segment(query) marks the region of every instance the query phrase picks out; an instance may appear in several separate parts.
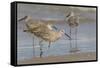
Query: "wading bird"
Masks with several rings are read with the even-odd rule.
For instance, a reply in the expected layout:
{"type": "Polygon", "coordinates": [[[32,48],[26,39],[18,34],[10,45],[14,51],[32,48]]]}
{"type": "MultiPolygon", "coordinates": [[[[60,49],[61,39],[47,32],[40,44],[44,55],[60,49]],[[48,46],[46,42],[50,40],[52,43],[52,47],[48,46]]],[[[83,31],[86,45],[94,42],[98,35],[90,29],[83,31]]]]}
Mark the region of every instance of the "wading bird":
{"type": "MultiPolygon", "coordinates": [[[[24,32],[28,32],[32,33],[32,31],[37,32],[41,31],[42,28],[42,30],[45,29],[53,30],[53,29],[57,30],[57,29],[53,24],[49,23],[44,23],[44,21],[37,20],[33,20],[31,16],[26,16],[18,20],[19,22],[23,20],[25,20],[25,24],[27,28],[28,29],[24,30],[24,32]],[[38,28],[38,29],[37,30],[37,28],[38,28]],[[35,31],[35,29],[36,29],[36,30],[35,31]]],[[[34,40],[34,38],[32,39],[34,40]]],[[[66,35],[67,35],[67,34],[66,33],[66,35]]],[[[33,41],[33,42],[34,42],[35,41],[33,41]]],[[[34,46],[34,43],[33,44],[34,46]]]]}
{"type": "MultiPolygon", "coordinates": [[[[49,47],[50,47],[51,42],[53,42],[57,40],[59,37],[60,39],[60,37],[62,34],[61,30],[60,32],[57,32],[53,31],[53,29],[54,27],[57,31],[57,28],[51,24],[47,23],[43,23],[43,21],[37,21],[31,20],[33,19],[29,16],[25,16],[24,18],[19,19],[19,21],[24,20],[25,20],[26,23],[25,23],[27,27],[27,29],[23,31],[25,32],[29,32],[33,34],[41,39],[43,39],[39,42],[40,48],[40,52],[41,50],[40,57],[41,57],[43,52],[42,51],[42,47],[41,42],[44,40],[49,42],[48,48],[49,47]],[[54,35],[55,35],[55,36],[54,37],[54,35]],[[57,36],[56,37],[56,35],[57,35],[57,36]],[[51,37],[51,38],[50,39],[50,37],[51,37]]],[[[66,36],[70,38],[70,36],[68,34],[64,33],[66,36]]]]}
{"type": "Polygon", "coordinates": [[[79,17],[74,14],[74,12],[71,11],[70,13],[66,16],[67,17],[66,19],[67,19],[67,23],[69,26],[70,27],[70,37],[72,37],[72,29],[75,29],[75,48],[72,48],[72,39],[70,39],[70,49],[71,49],[70,52],[76,52],[79,51],[77,47],[77,30],[79,25],[79,17]],[[71,48],[72,48],[72,49],[71,48]]]}
{"type": "MultiPolygon", "coordinates": [[[[36,33],[37,32],[41,31],[41,28],[43,30],[43,27],[45,29],[53,30],[53,28],[57,30],[57,28],[51,24],[48,23],[43,23],[43,21],[39,21],[39,20],[33,20],[31,16],[26,16],[18,20],[19,23],[21,21],[23,20],[25,21],[25,24],[27,28],[28,29],[24,30],[24,32],[29,32],[29,33],[33,33],[33,31],[36,33]],[[37,29],[37,28],[39,28],[37,29]]],[[[34,36],[33,36],[33,53],[35,53],[35,48],[34,47],[35,45],[34,45],[34,42],[35,40],[34,40],[34,36]]],[[[33,55],[34,55],[34,54],[33,55]]]]}

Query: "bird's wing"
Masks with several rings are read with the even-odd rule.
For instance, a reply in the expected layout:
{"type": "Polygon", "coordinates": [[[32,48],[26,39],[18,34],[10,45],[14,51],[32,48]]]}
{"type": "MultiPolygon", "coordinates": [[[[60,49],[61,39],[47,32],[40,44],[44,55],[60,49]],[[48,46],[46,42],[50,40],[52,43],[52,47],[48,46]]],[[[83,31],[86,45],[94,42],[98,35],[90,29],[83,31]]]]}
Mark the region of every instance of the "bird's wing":
{"type": "Polygon", "coordinates": [[[41,23],[37,21],[31,21],[33,22],[26,23],[26,27],[29,29],[33,29],[41,26],[42,23],[41,23]]]}

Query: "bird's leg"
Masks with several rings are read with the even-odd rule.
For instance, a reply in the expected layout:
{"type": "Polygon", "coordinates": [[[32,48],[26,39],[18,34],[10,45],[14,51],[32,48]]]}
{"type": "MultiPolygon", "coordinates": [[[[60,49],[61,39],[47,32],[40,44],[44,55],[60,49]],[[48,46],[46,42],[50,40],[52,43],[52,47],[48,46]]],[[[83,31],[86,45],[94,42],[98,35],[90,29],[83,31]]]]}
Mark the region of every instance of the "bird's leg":
{"type": "Polygon", "coordinates": [[[78,50],[77,43],[77,26],[75,29],[75,46],[76,50],[78,50]]]}
{"type": "Polygon", "coordinates": [[[48,48],[50,48],[51,42],[49,42],[48,48]]]}
{"type": "Polygon", "coordinates": [[[39,40],[39,44],[40,46],[43,41],[42,39],[40,42],[39,40]]]}
{"type": "MultiPolygon", "coordinates": [[[[49,48],[50,48],[51,42],[49,41],[49,44],[48,44],[48,53],[49,53],[49,48]]],[[[48,54],[49,55],[49,54],[48,54]]]]}
{"type": "Polygon", "coordinates": [[[35,49],[34,40],[34,36],[33,38],[33,56],[35,56],[35,49]]]}
{"type": "Polygon", "coordinates": [[[77,48],[77,26],[75,29],[75,48],[77,48]]]}
{"type": "Polygon", "coordinates": [[[43,54],[42,47],[44,45],[41,44],[43,40],[42,39],[39,43],[40,47],[40,58],[41,58],[43,54]]]}
{"type": "MultiPolygon", "coordinates": [[[[72,39],[70,39],[70,50],[72,47],[72,39]]],[[[70,38],[71,36],[71,26],[70,28],[70,38]]]]}

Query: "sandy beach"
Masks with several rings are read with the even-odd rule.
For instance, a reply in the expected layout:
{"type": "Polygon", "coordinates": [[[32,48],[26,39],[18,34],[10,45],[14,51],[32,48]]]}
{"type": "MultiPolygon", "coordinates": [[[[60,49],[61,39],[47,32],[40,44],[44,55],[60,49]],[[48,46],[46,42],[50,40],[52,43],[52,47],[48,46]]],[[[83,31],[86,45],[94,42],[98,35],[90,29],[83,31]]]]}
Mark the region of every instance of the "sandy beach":
{"type": "Polygon", "coordinates": [[[39,58],[41,57],[35,57],[31,59],[22,61],[18,61],[19,66],[21,64],[31,64],[44,63],[48,63],[61,62],[65,62],[78,61],[92,60],[96,60],[96,52],[87,52],[85,53],[72,53],[67,55],[59,56],[51,56],[45,57],[39,58]]]}

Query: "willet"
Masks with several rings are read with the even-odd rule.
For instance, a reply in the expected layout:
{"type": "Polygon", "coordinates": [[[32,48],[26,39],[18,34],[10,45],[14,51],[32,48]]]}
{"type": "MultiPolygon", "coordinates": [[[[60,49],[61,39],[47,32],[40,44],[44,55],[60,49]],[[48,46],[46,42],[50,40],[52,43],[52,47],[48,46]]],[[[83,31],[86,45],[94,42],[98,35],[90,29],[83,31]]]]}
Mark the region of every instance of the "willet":
{"type": "Polygon", "coordinates": [[[79,51],[77,45],[77,29],[79,25],[79,16],[77,16],[74,14],[75,13],[71,11],[66,17],[67,17],[67,24],[69,25],[70,29],[70,37],[72,37],[72,29],[75,29],[75,47],[73,49],[72,44],[72,39],[70,39],[70,50],[71,48],[70,52],[75,52],[79,51]]]}
{"type": "Polygon", "coordinates": [[[56,41],[58,39],[63,35],[61,34],[65,34],[67,37],[71,38],[69,35],[64,32],[64,30],[62,31],[58,31],[60,32],[53,31],[53,28],[58,29],[56,27],[49,23],[44,23],[40,21],[36,21],[32,20],[33,19],[29,16],[25,16],[25,17],[20,19],[19,21],[24,20],[25,20],[26,23],[25,23],[27,27],[27,29],[23,31],[25,32],[29,32],[33,34],[41,39],[43,39],[39,42],[40,48],[40,52],[41,50],[40,57],[41,57],[43,53],[42,49],[42,45],[41,44],[43,40],[50,42],[49,43],[48,47],[50,47],[51,43],[52,42],[56,41]]]}

